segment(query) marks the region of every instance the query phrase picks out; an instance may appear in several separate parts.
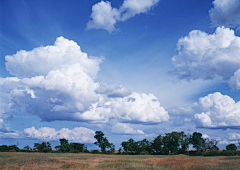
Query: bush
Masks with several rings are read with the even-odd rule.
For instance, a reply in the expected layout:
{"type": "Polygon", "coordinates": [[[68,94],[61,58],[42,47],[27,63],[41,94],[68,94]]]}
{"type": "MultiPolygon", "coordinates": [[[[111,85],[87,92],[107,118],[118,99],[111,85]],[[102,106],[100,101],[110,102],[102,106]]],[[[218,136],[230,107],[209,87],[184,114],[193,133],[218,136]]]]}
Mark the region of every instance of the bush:
{"type": "Polygon", "coordinates": [[[202,156],[202,152],[198,151],[189,151],[189,156],[202,156]]]}
{"type": "Polygon", "coordinates": [[[70,150],[70,153],[79,153],[79,151],[77,150],[70,150]]]}
{"type": "Polygon", "coordinates": [[[48,147],[44,147],[42,151],[45,153],[53,151],[52,150],[52,149],[48,147]]]}
{"type": "Polygon", "coordinates": [[[217,151],[204,152],[203,151],[202,156],[220,156],[220,152],[216,150],[217,151]]]}
{"type": "Polygon", "coordinates": [[[16,150],[12,149],[10,150],[8,151],[10,152],[16,152],[16,150]]]}
{"type": "Polygon", "coordinates": [[[227,150],[225,152],[225,150],[221,152],[220,151],[220,156],[235,156],[239,153],[237,151],[227,150]]]}
{"type": "Polygon", "coordinates": [[[95,154],[99,154],[100,153],[99,150],[92,150],[91,153],[95,154]]]}

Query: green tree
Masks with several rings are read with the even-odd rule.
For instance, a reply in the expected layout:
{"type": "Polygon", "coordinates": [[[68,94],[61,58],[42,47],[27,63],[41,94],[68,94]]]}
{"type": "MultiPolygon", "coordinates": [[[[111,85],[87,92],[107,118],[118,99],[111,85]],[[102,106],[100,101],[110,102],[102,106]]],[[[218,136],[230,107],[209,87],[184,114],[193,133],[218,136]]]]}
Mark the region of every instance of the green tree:
{"type": "MultiPolygon", "coordinates": [[[[124,141],[121,143],[121,147],[122,146],[124,151],[127,152],[129,151],[129,142],[128,141],[124,141]]],[[[120,149],[121,149],[121,148],[120,147],[120,149]]]]}
{"type": "Polygon", "coordinates": [[[163,141],[163,137],[164,136],[160,135],[158,136],[153,140],[151,144],[153,149],[156,153],[157,154],[163,154],[163,145],[164,145],[163,141]]]}
{"type": "Polygon", "coordinates": [[[237,146],[234,144],[230,144],[226,146],[226,150],[237,150],[237,146]]]}
{"type": "Polygon", "coordinates": [[[140,152],[146,152],[146,151],[150,153],[152,152],[152,146],[150,142],[146,139],[144,139],[138,142],[140,152]]]}
{"type": "Polygon", "coordinates": [[[165,155],[166,154],[170,153],[169,152],[173,153],[177,153],[180,148],[180,141],[181,133],[177,132],[174,132],[174,131],[170,133],[166,133],[164,137],[163,138],[164,147],[163,147],[165,155]]]}
{"type": "Polygon", "coordinates": [[[38,143],[34,143],[34,147],[33,150],[38,150],[40,152],[51,152],[52,151],[51,144],[48,142],[42,142],[42,144],[38,143]]]}
{"type": "Polygon", "coordinates": [[[96,139],[96,142],[93,143],[97,145],[101,148],[102,153],[103,152],[105,152],[107,148],[110,148],[111,150],[111,147],[113,144],[109,142],[107,138],[103,136],[106,135],[101,131],[96,131],[95,134],[94,138],[96,139]]]}
{"type": "Polygon", "coordinates": [[[71,151],[70,150],[70,144],[69,144],[67,139],[63,138],[58,140],[60,141],[60,145],[55,147],[56,150],[63,152],[63,153],[71,151]]]}
{"type": "Polygon", "coordinates": [[[209,150],[210,151],[214,150],[218,150],[220,149],[216,146],[217,144],[219,142],[213,139],[211,139],[211,140],[207,138],[206,140],[205,138],[204,147],[203,145],[203,150],[206,150],[204,151],[209,150]]]}
{"type": "Polygon", "coordinates": [[[26,145],[23,149],[23,150],[28,151],[32,150],[32,148],[28,145],[26,145]]]}
{"type": "Polygon", "coordinates": [[[191,136],[190,138],[190,142],[197,151],[198,151],[202,150],[202,146],[206,145],[205,144],[205,140],[202,138],[202,134],[198,132],[194,132],[191,136]]]}
{"type": "Polygon", "coordinates": [[[70,143],[70,150],[71,150],[79,152],[83,152],[84,150],[84,144],[76,143],[70,143]]]}

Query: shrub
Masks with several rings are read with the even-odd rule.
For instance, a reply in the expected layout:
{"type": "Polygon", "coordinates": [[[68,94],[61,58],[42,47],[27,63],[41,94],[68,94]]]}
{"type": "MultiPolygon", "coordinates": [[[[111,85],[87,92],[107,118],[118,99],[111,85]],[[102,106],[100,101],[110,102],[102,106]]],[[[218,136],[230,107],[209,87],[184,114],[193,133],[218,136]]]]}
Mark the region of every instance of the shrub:
{"type": "Polygon", "coordinates": [[[202,156],[202,152],[198,151],[189,151],[189,156],[202,156]]]}
{"type": "Polygon", "coordinates": [[[45,153],[53,151],[52,150],[52,149],[48,147],[44,147],[42,151],[45,153]]]}
{"type": "Polygon", "coordinates": [[[95,154],[99,154],[100,153],[99,150],[92,150],[91,153],[95,154]]]}
{"type": "Polygon", "coordinates": [[[203,151],[202,156],[220,156],[220,153],[217,149],[216,151],[204,152],[203,151]]]}
{"type": "Polygon", "coordinates": [[[220,152],[220,156],[236,156],[238,152],[237,151],[229,150],[225,150],[227,151],[223,150],[225,151],[220,152]]]}

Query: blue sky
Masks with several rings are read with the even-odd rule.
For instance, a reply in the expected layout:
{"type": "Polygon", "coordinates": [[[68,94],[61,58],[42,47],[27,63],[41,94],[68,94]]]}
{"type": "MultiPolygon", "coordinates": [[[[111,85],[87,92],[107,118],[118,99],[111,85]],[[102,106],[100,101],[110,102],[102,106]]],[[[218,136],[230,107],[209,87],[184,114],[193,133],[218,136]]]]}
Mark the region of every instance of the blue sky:
{"type": "Polygon", "coordinates": [[[92,148],[94,132],[99,129],[104,132],[109,140],[115,144],[117,149],[122,141],[132,138],[139,140],[145,138],[150,140],[158,135],[173,131],[183,131],[190,133],[197,131],[208,137],[219,141],[219,146],[223,148],[226,144],[235,143],[240,139],[240,99],[239,95],[240,83],[240,34],[239,30],[240,20],[240,0],[204,0],[200,1],[176,0],[132,0],[96,1],[92,0],[78,1],[73,0],[67,1],[52,1],[2,0],[0,4],[0,131],[0,144],[14,144],[18,141],[20,147],[43,141],[49,141],[54,145],[58,145],[58,139],[65,137],[71,142],[87,143],[92,148]]]}

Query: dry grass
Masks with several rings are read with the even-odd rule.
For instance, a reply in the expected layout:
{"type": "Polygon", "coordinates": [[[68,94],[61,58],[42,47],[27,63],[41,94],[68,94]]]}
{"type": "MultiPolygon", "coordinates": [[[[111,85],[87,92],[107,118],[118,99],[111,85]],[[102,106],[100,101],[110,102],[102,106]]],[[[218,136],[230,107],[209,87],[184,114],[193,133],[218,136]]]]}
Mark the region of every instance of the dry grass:
{"type": "Polygon", "coordinates": [[[81,154],[61,154],[51,153],[47,154],[39,153],[0,153],[0,169],[9,170],[23,170],[32,169],[36,170],[61,169],[67,169],[72,170],[76,169],[87,170],[98,170],[105,169],[112,170],[116,169],[123,170],[121,169],[130,170],[159,170],[163,169],[172,170],[185,170],[206,169],[227,170],[229,169],[240,170],[240,157],[207,157],[209,158],[201,157],[191,157],[183,155],[175,156],[164,156],[142,155],[133,156],[129,155],[121,155],[81,154]]]}

